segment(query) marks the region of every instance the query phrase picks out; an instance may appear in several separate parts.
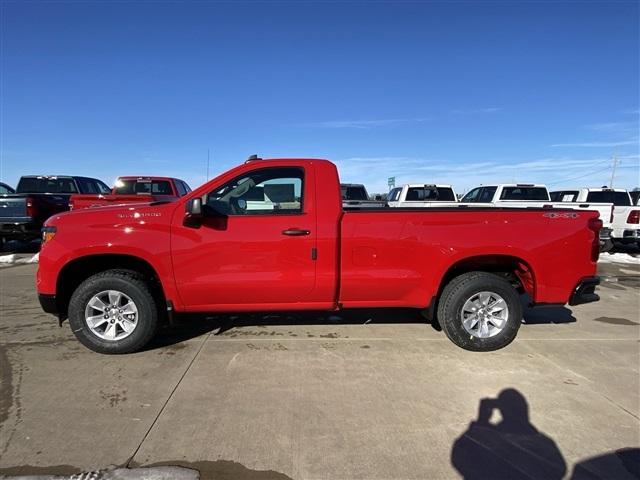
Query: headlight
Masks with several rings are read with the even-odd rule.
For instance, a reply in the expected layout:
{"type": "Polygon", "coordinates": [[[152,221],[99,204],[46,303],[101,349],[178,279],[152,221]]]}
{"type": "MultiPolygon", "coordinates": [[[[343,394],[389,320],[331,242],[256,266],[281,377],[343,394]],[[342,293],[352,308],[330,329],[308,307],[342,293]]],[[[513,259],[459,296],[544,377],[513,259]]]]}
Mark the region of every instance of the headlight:
{"type": "Polygon", "coordinates": [[[46,226],[42,228],[42,245],[43,245],[49,241],[50,241],[55,237],[57,230],[58,229],[54,226],[46,226]]]}

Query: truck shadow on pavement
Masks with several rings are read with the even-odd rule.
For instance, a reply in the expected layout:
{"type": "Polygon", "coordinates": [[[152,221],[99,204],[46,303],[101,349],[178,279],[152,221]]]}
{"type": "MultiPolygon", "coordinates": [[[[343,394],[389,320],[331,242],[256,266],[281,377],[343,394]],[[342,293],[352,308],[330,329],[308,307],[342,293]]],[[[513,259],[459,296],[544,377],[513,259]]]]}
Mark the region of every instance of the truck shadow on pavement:
{"type": "MultiPolygon", "coordinates": [[[[558,480],[564,478],[567,473],[567,464],[559,448],[553,439],[532,425],[529,418],[529,406],[524,396],[517,389],[509,388],[501,391],[496,398],[484,398],[480,400],[477,419],[471,422],[465,432],[455,440],[451,452],[451,463],[465,480],[504,479],[533,479],[558,480]],[[496,413],[500,420],[493,420],[496,413]]],[[[577,463],[573,469],[569,479],[640,478],[640,448],[625,448],[586,459],[577,463]]]]}
{"type": "MultiPolygon", "coordinates": [[[[419,324],[430,323],[431,327],[440,333],[441,328],[438,323],[425,319],[418,310],[406,308],[380,308],[376,309],[352,309],[335,312],[318,311],[302,312],[239,313],[221,314],[176,314],[173,326],[166,325],[144,350],[151,350],[177,344],[212,332],[216,335],[230,335],[226,333],[235,328],[248,327],[315,325],[407,324],[419,324]]],[[[572,323],[577,321],[570,309],[562,306],[551,306],[536,308],[524,307],[523,326],[531,325],[572,323]]],[[[298,335],[290,331],[289,336],[294,337],[298,335]]],[[[282,333],[272,335],[282,336],[282,333]]]]}
{"type": "MultiPolygon", "coordinates": [[[[151,350],[174,345],[212,332],[216,335],[223,335],[234,336],[228,332],[235,328],[249,327],[317,325],[398,324],[416,323],[416,324],[428,322],[416,309],[409,309],[381,308],[379,309],[353,309],[336,312],[316,311],[290,312],[248,313],[222,314],[176,314],[174,324],[165,326],[144,350],[151,350]]],[[[436,322],[431,324],[433,328],[439,331],[440,327],[436,322]]],[[[281,336],[284,334],[273,332],[273,336],[281,336]]],[[[288,336],[295,337],[299,335],[291,332],[288,336]]],[[[328,333],[327,338],[334,334],[328,333]]]]}

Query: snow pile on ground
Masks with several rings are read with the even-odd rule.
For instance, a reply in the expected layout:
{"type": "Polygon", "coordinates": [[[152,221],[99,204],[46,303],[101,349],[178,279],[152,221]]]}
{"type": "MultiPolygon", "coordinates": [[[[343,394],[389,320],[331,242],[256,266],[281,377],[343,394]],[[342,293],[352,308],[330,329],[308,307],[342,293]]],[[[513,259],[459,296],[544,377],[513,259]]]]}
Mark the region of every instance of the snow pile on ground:
{"type": "Polygon", "coordinates": [[[15,254],[9,254],[7,255],[0,255],[0,266],[9,266],[19,264],[27,264],[38,263],[39,253],[32,256],[26,256],[15,254]]]}
{"type": "Polygon", "coordinates": [[[623,253],[615,253],[611,254],[607,253],[602,253],[599,258],[599,261],[603,263],[618,263],[633,264],[640,265],[640,256],[634,256],[629,254],[623,253]]]}

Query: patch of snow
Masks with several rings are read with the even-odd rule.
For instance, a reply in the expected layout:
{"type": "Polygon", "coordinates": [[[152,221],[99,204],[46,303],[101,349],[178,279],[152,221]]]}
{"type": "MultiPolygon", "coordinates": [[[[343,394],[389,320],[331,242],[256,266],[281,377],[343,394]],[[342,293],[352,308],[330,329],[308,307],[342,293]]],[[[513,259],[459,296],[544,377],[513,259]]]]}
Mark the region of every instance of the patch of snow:
{"type": "Polygon", "coordinates": [[[107,480],[197,480],[201,477],[197,470],[175,466],[164,466],[162,467],[146,467],[129,469],[127,468],[119,468],[112,470],[105,470],[85,472],[68,476],[40,474],[34,476],[28,475],[1,477],[14,480],[79,480],[84,479],[107,480]]]}
{"type": "Polygon", "coordinates": [[[633,264],[640,265],[640,257],[633,256],[629,254],[623,253],[614,253],[612,254],[606,253],[599,256],[599,261],[603,263],[616,263],[633,264]]]}
{"type": "Polygon", "coordinates": [[[31,264],[38,263],[39,257],[39,253],[38,253],[30,257],[27,257],[15,254],[11,254],[5,255],[0,256],[0,266],[8,266],[20,264],[31,264]]]}
{"type": "Polygon", "coordinates": [[[0,256],[0,264],[14,264],[16,261],[17,257],[18,256],[14,254],[10,254],[8,255],[4,255],[0,256]]]}

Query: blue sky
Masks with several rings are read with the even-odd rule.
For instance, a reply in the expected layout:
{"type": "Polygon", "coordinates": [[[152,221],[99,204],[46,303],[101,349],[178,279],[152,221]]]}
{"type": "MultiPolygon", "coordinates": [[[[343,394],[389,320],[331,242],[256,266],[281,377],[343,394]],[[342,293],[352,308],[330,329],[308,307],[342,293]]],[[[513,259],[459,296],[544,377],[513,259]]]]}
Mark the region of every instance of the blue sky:
{"type": "Polygon", "coordinates": [[[111,183],[120,174],[158,174],[179,176],[195,186],[205,181],[207,149],[211,148],[212,176],[244,160],[248,155],[320,157],[337,161],[344,181],[365,183],[371,191],[386,191],[388,176],[396,176],[398,182],[451,182],[460,192],[484,182],[543,182],[555,187],[607,184],[613,154],[621,160],[614,185],[629,188],[639,184],[639,2],[323,2],[38,2],[2,0],[1,7],[1,179],[15,185],[20,174],[91,174],[111,183]]]}

